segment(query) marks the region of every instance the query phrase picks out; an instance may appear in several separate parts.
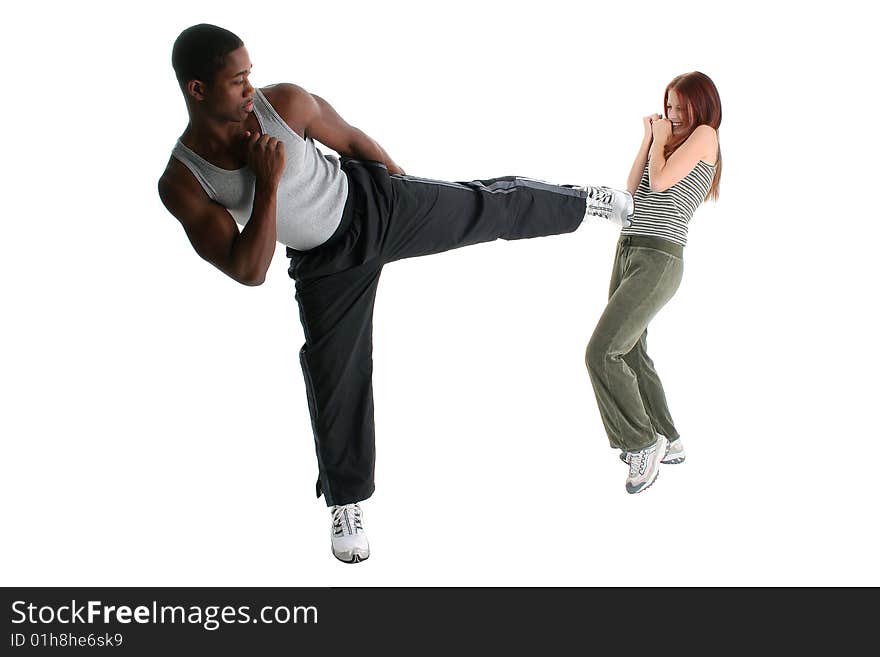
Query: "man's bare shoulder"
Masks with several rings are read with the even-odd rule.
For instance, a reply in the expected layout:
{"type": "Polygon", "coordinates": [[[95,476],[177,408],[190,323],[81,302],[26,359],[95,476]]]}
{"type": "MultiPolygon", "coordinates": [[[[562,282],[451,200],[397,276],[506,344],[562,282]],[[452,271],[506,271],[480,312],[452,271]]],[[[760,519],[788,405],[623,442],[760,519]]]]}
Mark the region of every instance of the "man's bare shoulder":
{"type": "Polygon", "coordinates": [[[292,83],[277,83],[269,86],[260,88],[260,90],[282,119],[296,132],[302,136],[305,128],[319,110],[316,100],[309,92],[300,86],[292,83]]]}
{"type": "Polygon", "coordinates": [[[274,106],[276,102],[288,105],[311,95],[302,87],[293,83],[282,82],[273,84],[259,89],[274,106]]]}
{"type": "Polygon", "coordinates": [[[158,192],[163,203],[169,209],[183,198],[196,196],[201,188],[188,168],[175,157],[171,156],[158,182],[158,192]]]}
{"type": "Polygon", "coordinates": [[[223,207],[212,201],[188,167],[171,155],[164,171],[158,180],[157,189],[160,199],[167,210],[186,227],[194,220],[208,212],[212,214],[223,207]]]}

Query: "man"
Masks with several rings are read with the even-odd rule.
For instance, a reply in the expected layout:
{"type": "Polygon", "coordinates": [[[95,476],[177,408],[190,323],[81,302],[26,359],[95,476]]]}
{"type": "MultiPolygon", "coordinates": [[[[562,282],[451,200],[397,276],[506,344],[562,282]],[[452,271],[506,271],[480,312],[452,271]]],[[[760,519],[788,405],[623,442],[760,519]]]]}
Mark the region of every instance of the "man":
{"type": "Polygon", "coordinates": [[[372,383],[372,313],[379,277],[385,263],[497,239],[517,239],[573,232],[588,213],[626,225],[634,207],[630,194],[605,188],[560,186],[514,177],[458,183],[409,177],[373,139],[344,121],[326,101],[293,84],[278,84],[255,90],[248,81],[252,63],[241,39],[223,28],[202,24],[185,29],[174,42],[172,63],[189,111],[189,124],[177,142],[158,188],[165,207],[180,221],[197,254],[245,286],[263,283],[278,240],[286,245],[306,342],[300,351],[320,473],[316,487],[332,510],[331,547],[336,558],[353,564],[370,556],[359,504],[374,492],[374,435],[372,383]],[[315,140],[336,151],[342,159],[319,153],[315,140]]]}

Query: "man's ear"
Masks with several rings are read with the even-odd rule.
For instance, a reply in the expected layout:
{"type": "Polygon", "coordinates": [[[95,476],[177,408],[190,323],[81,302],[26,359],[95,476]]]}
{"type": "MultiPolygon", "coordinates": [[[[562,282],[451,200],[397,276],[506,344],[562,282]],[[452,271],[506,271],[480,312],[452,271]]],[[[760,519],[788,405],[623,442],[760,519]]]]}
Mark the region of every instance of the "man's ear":
{"type": "Polygon", "coordinates": [[[187,83],[187,94],[194,99],[200,101],[204,100],[207,92],[207,86],[202,81],[193,79],[187,83]]]}

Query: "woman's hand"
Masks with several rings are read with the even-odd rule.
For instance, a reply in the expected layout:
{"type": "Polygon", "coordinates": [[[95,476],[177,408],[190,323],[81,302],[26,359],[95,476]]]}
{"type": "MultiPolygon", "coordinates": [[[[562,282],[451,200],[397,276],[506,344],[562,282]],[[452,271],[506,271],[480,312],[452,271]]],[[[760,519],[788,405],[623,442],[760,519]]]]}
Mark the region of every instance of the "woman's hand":
{"type": "Polygon", "coordinates": [[[653,114],[643,118],[643,123],[645,132],[644,137],[645,141],[650,141],[652,137],[652,125],[653,121],[660,119],[661,115],[657,114],[653,114]]]}
{"type": "Polygon", "coordinates": [[[651,129],[654,141],[657,143],[665,144],[668,140],[672,133],[672,122],[667,119],[658,118],[653,121],[651,125],[651,129]]]}

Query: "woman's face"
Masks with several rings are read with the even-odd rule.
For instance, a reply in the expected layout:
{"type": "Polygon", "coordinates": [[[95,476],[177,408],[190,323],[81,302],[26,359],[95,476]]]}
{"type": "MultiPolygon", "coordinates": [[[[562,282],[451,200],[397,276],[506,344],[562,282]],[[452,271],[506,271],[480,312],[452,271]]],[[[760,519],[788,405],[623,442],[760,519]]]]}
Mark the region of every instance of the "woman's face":
{"type": "Polygon", "coordinates": [[[680,133],[687,127],[688,121],[686,108],[682,108],[680,99],[677,93],[671,89],[668,94],[666,111],[667,117],[672,123],[674,136],[680,133]]]}

